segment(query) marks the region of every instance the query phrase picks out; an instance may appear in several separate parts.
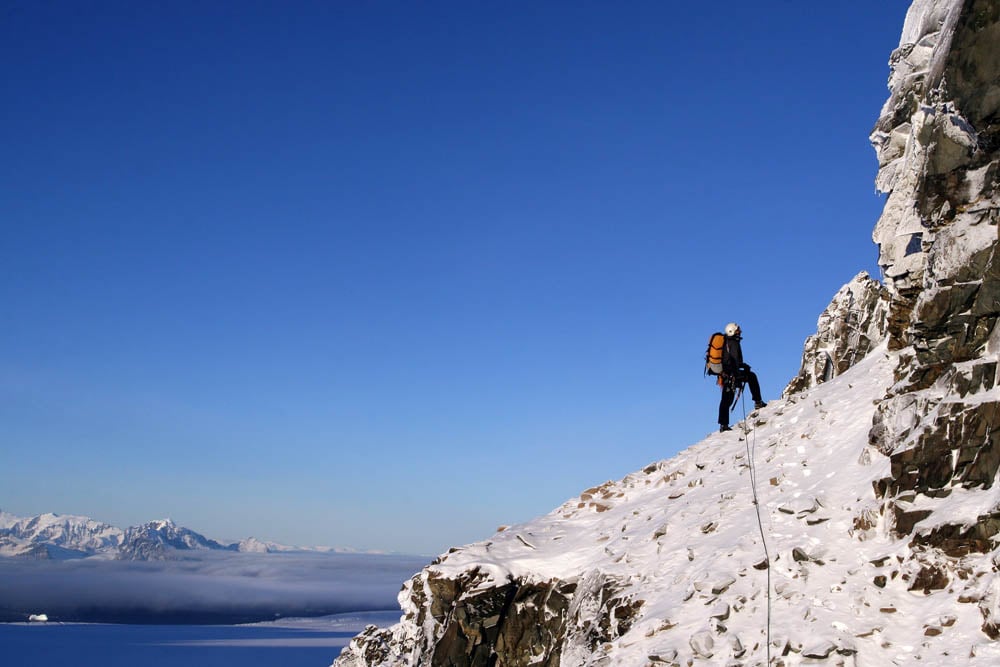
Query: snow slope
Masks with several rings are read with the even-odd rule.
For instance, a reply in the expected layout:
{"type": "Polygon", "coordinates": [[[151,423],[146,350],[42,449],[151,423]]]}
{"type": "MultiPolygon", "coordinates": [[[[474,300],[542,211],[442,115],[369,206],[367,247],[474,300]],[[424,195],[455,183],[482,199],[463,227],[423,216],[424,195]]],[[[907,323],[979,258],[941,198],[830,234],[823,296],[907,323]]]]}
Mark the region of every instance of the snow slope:
{"type": "MultiPolygon", "coordinates": [[[[577,598],[610,577],[623,585],[618,595],[637,611],[617,638],[593,648],[581,641],[567,641],[560,656],[562,665],[767,664],[769,631],[772,664],[795,665],[820,661],[848,665],[952,664],[960,660],[971,665],[1000,665],[1000,646],[983,634],[980,604],[996,604],[997,586],[991,555],[975,554],[956,560],[913,552],[906,540],[889,537],[873,493],[873,482],[888,475],[888,459],[867,443],[875,403],[892,383],[893,358],[882,346],[841,376],[812,389],[772,403],[729,433],[712,435],[671,460],[651,464],[642,471],[589,490],[542,518],[506,529],[489,540],[452,551],[409,582],[399,596],[405,618],[390,630],[390,646],[432,646],[439,631],[433,616],[419,614],[418,601],[432,598],[429,579],[460,579],[475,571],[475,586],[484,591],[508,582],[575,582],[577,598]],[[940,569],[951,580],[944,589],[926,592],[920,576],[940,569]],[[754,502],[754,480],[771,567],[768,573],[754,502]]],[[[953,516],[975,517],[1000,501],[1000,485],[991,490],[952,494],[953,516]]],[[[427,650],[417,663],[398,651],[377,664],[429,664],[427,650]]],[[[367,664],[347,652],[338,665],[367,664]]]]}

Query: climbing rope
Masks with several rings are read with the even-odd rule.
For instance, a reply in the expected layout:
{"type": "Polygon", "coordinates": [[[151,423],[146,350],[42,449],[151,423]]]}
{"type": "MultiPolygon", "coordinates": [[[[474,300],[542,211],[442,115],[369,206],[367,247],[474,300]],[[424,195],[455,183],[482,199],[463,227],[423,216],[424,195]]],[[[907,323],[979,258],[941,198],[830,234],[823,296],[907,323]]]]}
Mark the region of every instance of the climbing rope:
{"type": "Polygon", "coordinates": [[[745,397],[741,393],[740,400],[743,412],[743,422],[744,440],[747,453],[753,500],[765,557],[766,571],[767,627],[766,632],[766,645],[767,665],[770,666],[771,661],[771,562],[761,517],[759,500],[757,494],[757,483],[755,463],[756,435],[756,429],[750,429],[747,423],[747,414],[745,404],[745,397]],[[751,434],[754,442],[751,445],[751,434]]]}

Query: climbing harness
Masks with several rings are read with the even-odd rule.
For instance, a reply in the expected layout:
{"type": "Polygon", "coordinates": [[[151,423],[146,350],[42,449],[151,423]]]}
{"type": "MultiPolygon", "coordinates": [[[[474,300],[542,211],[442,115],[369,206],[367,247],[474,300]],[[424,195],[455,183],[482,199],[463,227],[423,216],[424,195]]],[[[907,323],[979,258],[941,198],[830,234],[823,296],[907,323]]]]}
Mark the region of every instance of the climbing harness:
{"type": "Polygon", "coordinates": [[[734,396],[728,411],[732,412],[742,397],[744,389],[746,384],[746,380],[740,380],[738,383],[736,376],[727,375],[724,380],[728,388],[732,391],[734,396]]]}
{"type": "Polygon", "coordinates": [[[743,412],[743,420],[742,425],[748,460],[753,500],[759,529],[765,556],[766,571],[767,601],[767,617],[766,644],[767,666],[771,665],[771,561],[761,517],[759,500],[757,494],[757,484],[756,471],[754,459],[756,446],[756,428],[751,430],[747,424],[747,416],[743,391],[743,383],[741,383],[737,397],[734,401],[734,407],[736,400],[740,400],[743,412]],[[751,445],[751,431],[753,435],[753,441],[751,445]]]}

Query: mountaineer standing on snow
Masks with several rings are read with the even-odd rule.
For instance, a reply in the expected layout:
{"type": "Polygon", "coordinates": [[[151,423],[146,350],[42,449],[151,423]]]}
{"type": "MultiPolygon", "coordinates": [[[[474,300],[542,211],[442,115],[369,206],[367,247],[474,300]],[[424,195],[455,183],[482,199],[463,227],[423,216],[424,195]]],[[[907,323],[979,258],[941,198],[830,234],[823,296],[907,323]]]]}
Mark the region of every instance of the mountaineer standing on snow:
{"type": "Polygon", "coordinates": [[[720,379],[722,394],[719,406],[718,421],[721,432],[729,431],[729,411],[735,397],[737,389],[745,383],[749,386],[755,409],[763,408],[767,404],[762,400],[758,379],[748,364],[744,363],[741,347],[741,329],[737,323],[728,323],[725,328],[725,335],[722,347],[722,371],[720,379]]]}

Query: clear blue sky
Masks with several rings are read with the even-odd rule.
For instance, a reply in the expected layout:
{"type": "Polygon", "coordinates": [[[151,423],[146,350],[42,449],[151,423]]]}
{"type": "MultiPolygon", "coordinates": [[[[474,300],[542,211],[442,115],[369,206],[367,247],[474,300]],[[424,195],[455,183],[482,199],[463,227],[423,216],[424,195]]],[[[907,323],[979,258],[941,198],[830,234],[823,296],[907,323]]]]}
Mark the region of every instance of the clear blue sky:
{"type": "Polygon", "coordinates": [[[707,335],[734,319],[745,329],[744,352],[773,400],[798,368],[802,343],[835,291],[860,270],[878,271],[870,233],[884,201],[874,193],[875,156],[866,139],[886,95],[887,56],[896,47],[908,2],[852,0],[832,3],[528,2],[5,2],[0,9],[0,264],[0,471],[0,508],[19,514],[79,513],[123,526],[165,516],[210,536],[433,553],[549,511],[582,490],[672,455],[714,430],[718,391],[701,373],[707,335]]]}

